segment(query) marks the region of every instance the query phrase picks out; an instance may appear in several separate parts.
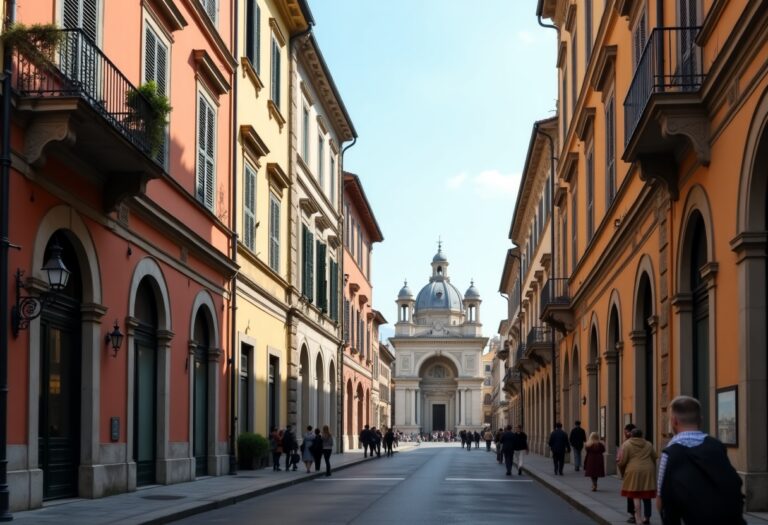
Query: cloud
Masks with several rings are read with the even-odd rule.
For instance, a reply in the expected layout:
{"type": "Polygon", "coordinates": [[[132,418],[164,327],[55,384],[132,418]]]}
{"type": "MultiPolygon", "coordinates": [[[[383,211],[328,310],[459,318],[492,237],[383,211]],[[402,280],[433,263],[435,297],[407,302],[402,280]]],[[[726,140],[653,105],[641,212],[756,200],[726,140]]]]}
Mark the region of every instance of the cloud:
{"type": "Polygon", "coordinates": [[[527,47],[531,46],[537,43],[537,36],[533,33],[529,31],[523,31],[518,31],[516,36],[518,41],[527,47]]]}
{"type": "Polygon", "coordinates": [[[450,191],[455,191],[467,185],[472,189],[475,194],[479,197],[487,199],[500,198],[506,198],[516,194],[520,183],[521,175],[516,173],[510,174],[506,174],[502,173],[498,170],[493,169],[491,170],[485,170],[472,175],[462,172],[447,179],[446,186],[450,191]]]}

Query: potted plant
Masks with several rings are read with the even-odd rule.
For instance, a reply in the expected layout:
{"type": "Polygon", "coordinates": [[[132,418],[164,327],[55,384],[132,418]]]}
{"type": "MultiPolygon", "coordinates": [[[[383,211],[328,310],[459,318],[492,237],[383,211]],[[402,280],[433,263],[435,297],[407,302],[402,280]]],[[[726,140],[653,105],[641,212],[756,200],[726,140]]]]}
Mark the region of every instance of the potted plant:
{"type": "Polygon", "coordinates": [[[56,24],[35,24],[28,26],[21,23],[14,23],[5,30],[0,37],[3,44],[10,46],[38,65],[47,62],[52,62],[64,36],[64,34],[56,24]]]}
{"type": "Polygon", "coordinates": [[[143,126],[152,157],[157,154],[165,139],[165,128],[167,124],[167,117],[172,108],[167,97],[159,93],[155,81],[148,81],[134,90],[129,90],[126,94],[126,105],[133,110],[135,119],[143,126]]]}
{"type": "Polygon", "coordinates": [[[239,434],[237,441],[238,453],[238,461],[241,469],[254,469],[266,467],[266,461],[269,451],[269,442],[263,435],[247,432],[239,434]]]}

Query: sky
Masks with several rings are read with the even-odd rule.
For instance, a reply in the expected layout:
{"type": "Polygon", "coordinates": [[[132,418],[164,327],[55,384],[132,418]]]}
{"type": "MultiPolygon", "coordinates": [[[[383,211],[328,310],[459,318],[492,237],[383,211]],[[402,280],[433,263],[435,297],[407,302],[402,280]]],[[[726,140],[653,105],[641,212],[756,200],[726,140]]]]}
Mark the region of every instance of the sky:
{"type": "Polygon", "coordinates": [[[473,279],[483,298],[480,315],[485,337],[496,335],[500,321],[506,317],[506,300],[498,292],[506,251],[512,246],[508,234],[533,123],[556,114],[556,39],[554,31],[537,25],[534,0],[308,0],[316,22],[314,33],[358,134],[358,142],[344,154],[344,169],[359,175],[385,240],[373,246],[372,272],[373,304],[391,324],[381,329],[381,339],[393,335],[397,312],[395,300],[405,278],[415,296],[431,276],[431,264],[440,237],[448,259],[451,282],[463,293],[473,279]]]}

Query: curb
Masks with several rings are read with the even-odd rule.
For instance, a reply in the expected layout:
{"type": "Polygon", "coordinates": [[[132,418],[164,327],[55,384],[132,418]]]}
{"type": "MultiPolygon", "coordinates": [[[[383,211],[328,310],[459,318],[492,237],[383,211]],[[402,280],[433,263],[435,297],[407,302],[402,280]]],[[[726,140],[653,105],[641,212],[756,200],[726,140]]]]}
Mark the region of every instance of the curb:
{"type": "Polygon", "coordinates": [[[527,474],[552,492],[568,502],[573,507],[602,525],[614,525],[614,522],[608,520],[596,512],[591,508],[579,500],[570,495],[566,490],[556,485],[536,472],[526,467],[521,468],[527,474]]]}
{"type": "MultiPolygon", "coordinates": [[[[270,486],[258,488],[248,492],[229,497],[223,497],[217,500],[203,503],[195,507],[172,512],[166,515],[140,522],[143,525],[158,525],[175,522],[195,515],[230,506],[243,501],[309,481],[315,479],[325,477],[325,472],[315,472],[302,477],[280,482],[270,486]]],[[[361,458],[361,459],[349,462],[332,469],[333,473],[339,471],[367,462],[370,458],[361,458]]],[[[400,453],[400,450],[393,453],[400,453]]]]}

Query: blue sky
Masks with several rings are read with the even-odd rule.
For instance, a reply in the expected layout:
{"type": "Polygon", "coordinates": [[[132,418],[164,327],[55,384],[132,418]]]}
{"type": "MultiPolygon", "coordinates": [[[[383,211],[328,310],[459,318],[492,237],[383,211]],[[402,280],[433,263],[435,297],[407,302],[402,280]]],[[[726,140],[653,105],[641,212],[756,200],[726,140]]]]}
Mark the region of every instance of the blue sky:
{"type": "Polygon", "coordinates": [[[556,40],[554,31],[539,27],[535,18],[536,0],[309,0],[316,22],[314,32],[358,133],[358,143],[345,154],[345,169],[359,175],[386,240],[374,246],[373,265],[374,306],[392,323],[382,333],[382,338],[391,335],[396,317],[395,299],[405,277],[415,294],[428,281],[439,235],[450,264],[451,282],[464,292],[473,278],[482,295],[481,319],[487,337],[496,334],[500,320],[506,315],[506,301],[497,293],[506,250],[511,246],[508,233],[533,121],[553,116],[556,105],[556,40]]]}

